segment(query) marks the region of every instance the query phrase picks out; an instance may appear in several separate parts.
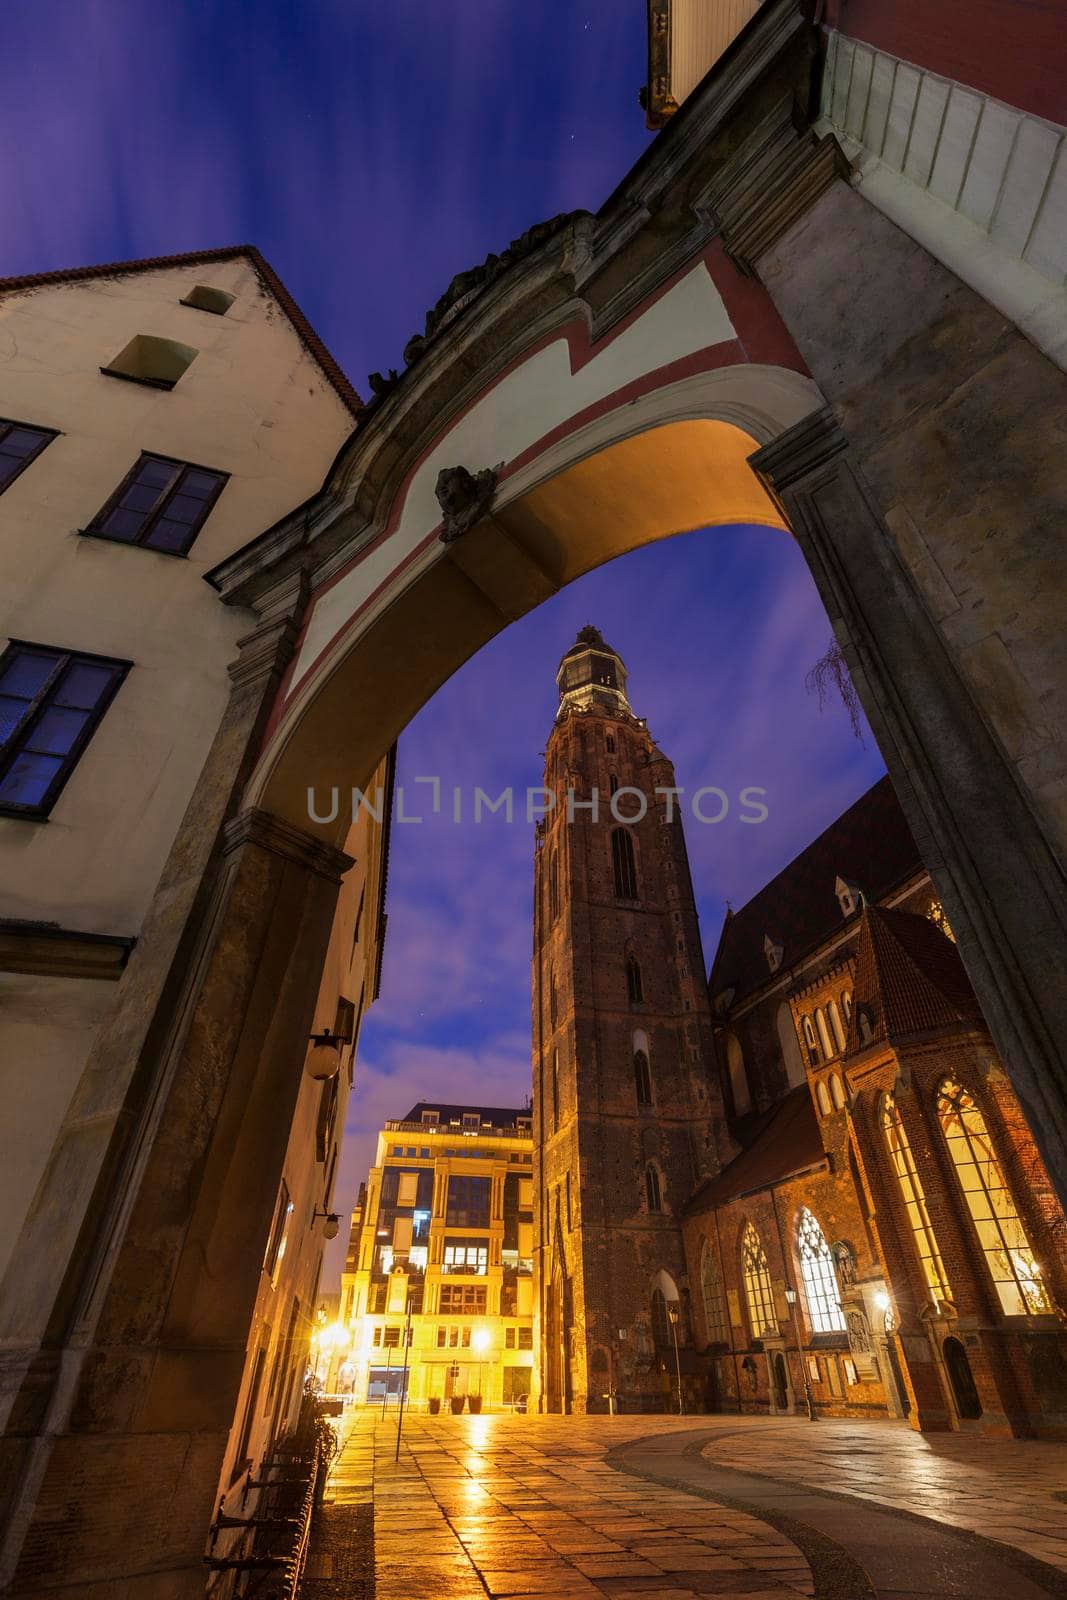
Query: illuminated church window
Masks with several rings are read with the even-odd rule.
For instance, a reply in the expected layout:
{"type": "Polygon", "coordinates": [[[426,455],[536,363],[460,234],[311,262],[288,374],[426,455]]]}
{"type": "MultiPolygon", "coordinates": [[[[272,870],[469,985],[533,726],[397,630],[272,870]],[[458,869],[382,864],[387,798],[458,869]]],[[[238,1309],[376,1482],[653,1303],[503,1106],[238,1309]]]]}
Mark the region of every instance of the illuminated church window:
{"type": "Polygon", "coordinates": [[[993,1147],[982,1112],[964,1088],[954,1079],[943,1080],[936,1100],[938,1116],[957,1175],[1004,1312],[1009,1315],[1052,1313],[1055,1309],[993,1147]]]}
{"type": "Polygon", "coordinates": [[[810,1211],[802,1207],[797,1220],[797,1246],[809,1322],[813,1333],[844,1332],[846,1328],[832,1256],[821,1227],[810,1211]]]}
{"type": "Polygon", "coordinates": [[[900,1189],[928,1290],[934,1303],[943,1300],[951,1301],[951,1291],[927,1207],[925,1196],[899,1110],[892,1095],[886,1094],[883,1103],[882,1120],[888,1149],[900,1189]]]}
{"type": "Polygon", "coordinates": [[[726,1342],[728,1338],[725,1297],[721,1275],[718,1270],[711,1248],[705,1242],[701,1260],[701,1287],[708,1342],[726,1342]]]}
{"type": "Polygon", "coordinates": [[[766,1256],[758,1234],[752,1225],[748,1223],[742,1241],[742,1273],[753,1339],[761,1338],[766,1334],[777,1334],[778,1324],[774,1306],[773,1293],[766,1256]]]}
{"type": "Polygon", "coordinates": [[[935,899],[930,902],[925,914],[928,919],[934,923],[945,936],[955,943],[955,936],[950,926],[942,905],[940,901],[935,899]]]}

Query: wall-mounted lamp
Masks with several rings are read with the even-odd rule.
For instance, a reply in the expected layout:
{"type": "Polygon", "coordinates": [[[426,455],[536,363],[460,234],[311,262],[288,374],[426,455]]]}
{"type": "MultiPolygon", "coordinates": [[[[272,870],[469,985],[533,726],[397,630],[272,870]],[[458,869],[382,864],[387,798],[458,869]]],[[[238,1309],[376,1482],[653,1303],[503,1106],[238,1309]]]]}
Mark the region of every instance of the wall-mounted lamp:
{"type": "Polygon", "coordinates": [[[788,1304],[792,1307],[797,1303],[797,1291],[791,1287],[785,1288],[785,1297],[788,1304]]]}
{"type": "Polygon", "coordinates": [[[342,1040],[327,1028],[320,1034],[314,1034],[310,1036],[311,1049],[308,1054],[306,1062],[306,1070],[311,1077],[319,1082],[331,1079],[339,1072],[342,1040]]]}
{"type": "Polygon", "coordinates": [[[315,1208],[312,1220],[320,1217],[324,1218],[324,1237],[328,1240],[333,1240],[339,1232],[340,1214],[324,1211],[320,1212],[315,1208]]]}

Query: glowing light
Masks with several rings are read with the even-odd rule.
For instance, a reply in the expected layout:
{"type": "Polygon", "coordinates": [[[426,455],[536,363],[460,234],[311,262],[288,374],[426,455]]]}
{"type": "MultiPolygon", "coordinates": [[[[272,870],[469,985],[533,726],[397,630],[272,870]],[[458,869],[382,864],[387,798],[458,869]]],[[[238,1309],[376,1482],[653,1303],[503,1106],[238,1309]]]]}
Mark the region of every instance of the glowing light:
{"type": "Polygon", "coordinates": [[[342,1322],[335,1322],[322,1329],[319,1335],[319,1342],[322,1346],[333,1349],[347,1348],[350,1343],[350,1331],[342,1322]]]}
{"type": "Polygon", "coordinates": [[[473,1331],[472,1338],[472,1345],[474,1349],[481,1351],[488,1349],[491,1343],[491,1333],[487,1328],[479,1327],[473,1331]]]}

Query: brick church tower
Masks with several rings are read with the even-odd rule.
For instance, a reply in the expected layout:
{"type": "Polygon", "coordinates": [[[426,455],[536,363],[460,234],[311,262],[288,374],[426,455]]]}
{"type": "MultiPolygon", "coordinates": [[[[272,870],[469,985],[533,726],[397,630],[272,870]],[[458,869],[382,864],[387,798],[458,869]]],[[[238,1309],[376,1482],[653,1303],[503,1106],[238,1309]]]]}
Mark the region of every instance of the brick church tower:
{"type": "Polygon", "coordinates": [[[684,1202],[717,1167],[729,1144],[715,1077],[707,1070],[713,1050],[703,959],[679,805],[665,793],[675,785],[673,767],[629,705],[625,664],[594,627],[585,627],[558,667],[559,708],[546,753],[544,784],[555,798],[536,840],[533,973],[533,1057],[535,1166],[535,1280],[538,1285],[540,1404],[543,1411],[606,1411],[611,1389],[627,1410],[660,1410],[673,1403],[676,1332],[683,1376],[692,1364],[688,1293],[679,1214],[684,1202]]]}

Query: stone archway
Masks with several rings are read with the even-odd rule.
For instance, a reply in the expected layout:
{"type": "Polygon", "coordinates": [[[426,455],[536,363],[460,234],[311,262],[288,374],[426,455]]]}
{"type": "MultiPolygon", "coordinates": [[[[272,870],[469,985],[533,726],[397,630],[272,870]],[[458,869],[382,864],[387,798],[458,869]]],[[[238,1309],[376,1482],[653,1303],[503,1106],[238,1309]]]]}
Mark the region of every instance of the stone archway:
{"type": "Polygon", "coordinates": [[[1008,740],[1005,699],[1064,692],[1049,620],[1039,615],[1012,658],[1002,636],[1051,584],[1052,546],[1026,554],[1028,496],[1039,476],[1042,517],[1066,516],[1067,483],[1025,431],[1053,402],[1042,360],[937,264],[916,260],[845,184],[841,154],[806,121],[817,38],[792,0],[772,0],[603,207],[540,228],[449,293],[409,352],[410,369],[369,408],[320,493],[211,574],[220,599],[250,614],[225,715],[122,984],[114,1019],[101,1031],[11,1267],[17,1294],[4,1313],[7,1478],[16,1485],[3,1563],[15,1594],[84,1594],[121,1577],[132,1597],[164,1581],[175,1598],[202,1590],[200,1558],[239,1383],[258,1272],[344,853],[344,821],[314,822],[306,789],[360,786],[417,708],[480,645],[575,576],[641,542],[712,523],[754,521],[790,529],[801,545],[1005,1062],[1062,1195],[1067,1196],[1067,998],[1061,974],[1067,928],[1054,746],[1008,740]],[[898,301],[900,272],[930,300],[928,362],[920,336],[877,322],[859,354],[819,263],[846,260],[849,297],[898,301]],[[993,505],[1009,554],[978,561],[973,504],[993,505]],[[930,552],[945,521],[958,539],[965,605],[930,552]],[[443,517],[435,492],[442,470],[474,477],[443,517]],[[909,417],[945,412],[932,440],[907,436],[909,417]],[[125,1538],[87,1512],[120,1504],[125,1538]],[[991,436],[961,406],[997,414],[991,436]],[[991,351],[978,381],[974,350],[991,351]]]}

